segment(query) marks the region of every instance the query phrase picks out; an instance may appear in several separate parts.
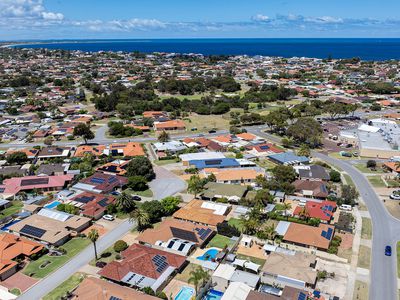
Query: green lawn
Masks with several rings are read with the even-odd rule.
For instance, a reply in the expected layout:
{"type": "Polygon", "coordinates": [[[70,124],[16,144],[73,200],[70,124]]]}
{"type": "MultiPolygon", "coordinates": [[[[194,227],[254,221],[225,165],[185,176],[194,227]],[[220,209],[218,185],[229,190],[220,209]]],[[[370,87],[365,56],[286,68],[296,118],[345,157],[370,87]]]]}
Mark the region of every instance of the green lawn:
{"type": "Polygon", "coordinates": [[[67,252],[65,255],[52,257],[47,255],[47,254],[36,260],[29,263],[22,273],[35,278],[43,278],[50,274],[63,265],[73,257],[79,253],[91,243],[89,239],[85,238],[73,238],[62,246],[67,252]],[[45,267],[41,267],[45,262],[49,262],[45,267]]]}
{"type": "Polygon", "coordinates": [[[216,234],[212,240],[211,240],[207,246],[208,247],[214,247],[223,249],[225,246],[229,246],[231,243],[230,239],[227,237],[217,234],[217,236],[216,234]]]}
{"type": "Polygon", "coordinates": [[[371,168],[367,168],[365,163],[359,163],[361,164],[356,164],[353,166],[357,168],[357,169],[363,173],[371,173],[380,174],[385,172],[381,169],[381,168],[377,166],[378,167],[374,170],[369,169],[371,168]]]}
{"type": "Polygon", "coordinates": [[[397,270],[398,278],[400,278],[400,242],[398,242],[397,245],[396,249],[397,253],[397,270]]]}
{"type": "Polygon", "coordinates": [[[75,273],[77,274],[74,274],[51,292],[45,296],[44,295],[43,300],[58,300],[65,296],[68,291],[72,291],[82,282],[85,277],[85,275],[80,273],[75,273]]]}
{"type": "Polygon", "coordinates": [[[369,176],[367,177],[370,183],[375,187],[379,188],[386,187],[385,183],[384,182],[381,177],[382,176],[375,175],[377,176],[369,176]]]}
{"type": "Polygon", "coordinates": [[[229,123],[230,120],[229,113],[226,115],[201,115],[193,114],[186,118],[184,120],[187,130],[189,131],[193,128],[197,128],[197,131],[194,131],[194,133],[199,132],[207,132],[214,128],[218,130],[225,129],[229,129],[230,126],[229,123]]]}
{"type": "Polygon", "coordinates": [[[352,179],[351,178],[348,174],[343,174],[344,177],[347,185],[354,186],[355,186],[355,185],[352,179]]]}
{"type": "Polygon", "coordinates": [[[238,254],[237,257],[239,259],[247,260],[259,265],[262,267],[265,264],[266,260],[267,259],[262,259],[257,257],[242,255],[243,254],[238,254]]]}
{"type": "Polygon", "coordinates": [[[276,164],[267,159],[264,159],[257,161],[256,164],[263,168],[267,169],[271,169],[275,167],[276,165],[276,164]]]}
{"type": "Polygon", "coordinates": [[[228,220],[228,224],[237,228],[238,230],[242,232],[243,228],[242,224],[240,219],[234,218],[232,218],[228,220]]]}
{"type": "Polygon", "coordinates": [[[369,247],[362,245],[361,245],[359,249],[358,264],[357,262],[358,267],[369,269],[370,267],[371,250],[369,247]]]}
{"type": "Polygon", "coordinates": [[[362,228],[361,237],[364,239],[369,239],[369,241],[372,237],[372,223],[370,218],[363,217],[362,220],[362,228]]]}
{"type": "MultiPolygon", "coordinates": [[[[114,251],[113,246],[111,246],[108,248],[103,252],[101,253],[103,254],[108,252],[112,254],[111,255],[106,257],[101,257],[101,255],[99,255],[99,257],[98,261],[102,261],[108,263],[114,261],[116,258],[116,256],[118,253],[114,251]]],[[[89,265],[94,266],[95,266],[97,261],[96,261],[94,257],[89,263],[89,265]]]]}
{"type": "Polygon", "coordinates": [[[17,213],[22,209],[23,205],[24,204],[20,201],[12,201],[12,205],[9,207],[5,209],[0,212],[0,216],[1,218],[11,216],[17,213]]]}
{"type": "Polygon", "coordinates": [[[159,166],[161,166],[174,163],[178,162],[175,160],[177,159],[167,159],[163,160],[155,160],[154,163],[155,164],[159,166]]]}
{"type": "Polygon", "coordinates": [[[153,192],[149,189],[148,189],[144,191],[134,191],[130,189],[126,189],[125,192],[131,195],[136,195],[149,198],[153,197],[153,192]]]}

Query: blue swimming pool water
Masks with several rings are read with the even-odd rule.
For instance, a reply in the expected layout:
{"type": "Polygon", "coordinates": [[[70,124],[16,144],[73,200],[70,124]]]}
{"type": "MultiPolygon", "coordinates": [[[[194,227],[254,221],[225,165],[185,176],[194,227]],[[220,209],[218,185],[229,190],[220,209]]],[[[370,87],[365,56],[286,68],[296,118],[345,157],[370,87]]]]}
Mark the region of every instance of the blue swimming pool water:
{"type": "Polygon", "coordinates": [[[223,294],[224,293],[214,290],[210,290],[205,297],[204,300],[220,300],[222,298],[223,294]]]}
{"type": "Polygon", "coordinates": [[[10,227],[15,224],[21,221],[22,220],[14,220],[8,223],[2,227],[0,229],[3,231],[7,231],[9,227],[10,227]]]}
{"type": "Polygon", "coordinates": [[[177,295],[174,299],[177,300],[190,300],[195,293],[194,288],[183,286],[177,295]]]}
{"type": "Polygon", "coordinates": [[[202,256],[198,256],[197,259],[205,261],[211,261],[216,258],[216,257],[219,252],[217,249],[210,249],[206,251],[202,256]]]}
{"type": "Polygon", "coordinates": [[[59,201],[54,201],[44,206],[44,208],[52,209],[55,208],[60,204],[62,203],[59,201]]]}

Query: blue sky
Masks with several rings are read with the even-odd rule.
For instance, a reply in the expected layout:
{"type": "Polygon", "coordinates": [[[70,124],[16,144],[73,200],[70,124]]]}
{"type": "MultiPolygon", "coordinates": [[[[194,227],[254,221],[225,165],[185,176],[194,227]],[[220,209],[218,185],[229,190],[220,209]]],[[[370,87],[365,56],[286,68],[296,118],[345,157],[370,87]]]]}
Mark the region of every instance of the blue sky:
{"type": "Polygon", "coordinates": [[[125,0],[0,0],[0,40],[83,38],[158,38],[235,37],[355,37],[400,37],[400,0],[244,0],[157,0],[147,1],[125,0]]]}

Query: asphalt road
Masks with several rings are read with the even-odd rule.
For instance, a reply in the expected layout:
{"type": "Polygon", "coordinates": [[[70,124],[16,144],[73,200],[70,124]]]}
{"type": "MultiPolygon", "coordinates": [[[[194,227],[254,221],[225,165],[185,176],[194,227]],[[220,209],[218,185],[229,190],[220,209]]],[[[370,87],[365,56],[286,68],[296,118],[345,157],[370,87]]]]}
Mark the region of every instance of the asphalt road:
{"type": "MultiPolygon", "coordinates": [[[[370,282],[369,299],[373,300],[382,299],[398,299],[397,268],[396,249],[396,245],[400,238],[400,221],[392,216],[386,209],[367,179],[362,173],[352,166],[351,162],[333,158],[318,152],[313,152],[313,156],[338,167],[350,175],[368,209],[371,216],[373,227],[372,252],[370,275],[370,282]],[[386,245],[391,245],[393,253],[391,257],[385,256],[384,251],[386,245]]],[[[265,126],[251,127],[247,128],[248,132],[258,135],[274,142],[279,142],[280,138],[263,132],[265,126]]]]}
{"type": "Polygon", "coordinates": [[[187,185],[185,181],[171,172],[164,168],[157,166],[153,166],[154,170],[156,174],[156,178],[148,184],[153,193],[153,199],[160,200],[166,197],[171,196],[186,189],[187,185]]]}
{"type": "MultiPolygon", "coordinates": [[[[40,299],[58,286],[81,268],[90,262],[94,257],[94,252],[93,245],[90,245],[63,266],[44,279],[39,281],[39,282],[17,298],[23,300],[27,300],[40,299]]],[[[127,220],[126,220],[102,237],[97,242],[97,248],[99,254],[104,251],[109,247],[127,233],[135,226],[127,220]]]]}

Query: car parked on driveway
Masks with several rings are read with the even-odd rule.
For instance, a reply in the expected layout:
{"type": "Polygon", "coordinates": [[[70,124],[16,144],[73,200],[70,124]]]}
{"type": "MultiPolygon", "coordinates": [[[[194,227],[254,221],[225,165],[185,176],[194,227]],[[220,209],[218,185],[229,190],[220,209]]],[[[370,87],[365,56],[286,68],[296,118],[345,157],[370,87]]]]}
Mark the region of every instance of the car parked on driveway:
{"type": "Polygon", "coordinates": [[[400,190],[396,190],[395,192],[394,190],[390,196],[390,199],[396,200],[400,200],[400,190]]]}
{"type": "Polygon", "coordinates": [[[110,221],[113,221],[115,218],[111,215],[107,214],[102,217],[104,220],[110,221]]]}

